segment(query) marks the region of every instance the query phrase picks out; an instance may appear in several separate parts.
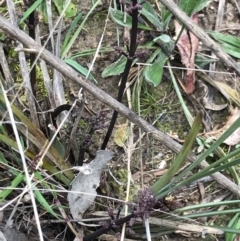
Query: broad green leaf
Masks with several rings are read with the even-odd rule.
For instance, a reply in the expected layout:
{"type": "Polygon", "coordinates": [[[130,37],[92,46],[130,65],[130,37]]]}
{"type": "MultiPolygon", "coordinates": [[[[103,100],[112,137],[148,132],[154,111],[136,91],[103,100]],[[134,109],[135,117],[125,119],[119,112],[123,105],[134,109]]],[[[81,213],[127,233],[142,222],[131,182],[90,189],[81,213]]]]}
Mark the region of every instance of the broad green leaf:
{"type": "Polygon", "coordinates": [[[161,192],[162,188],[164,188],[179,170],[186,159],[187,155],[191,152],[192,148],[193,145],[196,140],[197,135],[201,126],[202,120],[202,115],[200,111],[195,119],[191,129],[185,140],[184,144],[181,150],[178,154],[176,158],[168,170],[152,187],[153,190],[155,194],[157,194],[161,192]]]}
{"type": "Polygon", "coordinates": [[[69,28],[64,40],[64,43],[63,43],[61,52],[63,52],[63,51],[67,45],[71,37],[73,29],[77,26],[78,23],[82,16],[82,13],[79,13],[78,15],[71,24],[70,28],[69,28]]]}
{"type": "Polygon", "coordinates": [[[44,198],[39,190],[34,190],[34,192],[35,196],[38,201],[45,209],[47,211],[52,214],[55,218],[59,219],[58,215],[54,212],[52,208],[48,203],[45,198],[44,198]]]}
{"type": "Polygon", "coordinates": [[[155,11],[151,4],[150,3],[146,1],[142,6],[142,11],[141,9],[140,13],[145,16],[148,21],[154,26],[155,26],[158,31],[162,31],[163,29],[163,25],[161,21],[159,20],[158,16],[155,11]]]}
{"type": "MultiPolygon", "coordinates": [[[[212,0],[181,0],[179,4],[179,6],[184,12],[190,16],[194,13],[197,12],[198,12],[205,8],[212,0]]],[[[164,30],[166,30],[170,21],[171,17],[172,17],[172,13],[168,10],[166,11],[165,9],[167,8],[163,7],[161,8],[164,10],[163,19],[163,26],[164,30]]]]}
{"type": "Polygon", "coordinates": [[[31,5],[26,12],[24,12],[23,16],[20,20],[19,24],[22,24],[33,11],[44,1],[42,0],[38,0],[36,1],[31,5]]]}
{"type": "MultiPolygon", "coordinates": [[[[168,59],[168,58],[161,50],[158,54],[157,59],[153,64],[146,67],[144,71],[144,76],[146,80],[147,81],[152,84],[153,84],[155,88],[158,84],[159,85],[162,79],[163,69],[165,64],[168,59]]],[[[153,40],[155,41],[153,42],[159,42],[163,45],[164,45],[167,51],[171,52],[174,48],[174,43],[170,36],[164,34],[164,35],[159,36],[153,40]]]]}
{"type": "MultiPolygon", "coordinates": [[[[173,41],[171,37],[169,35],[163,34],[157,37],[153,40],[154,42],[162,44],[169,52],[170,53],[174,50],[175,46],[175,41],[173,41]]],[[[164,59],[166,55],[163,52],[161,58],[162,59],[164,59]]]]}
{"type": "Polygon", "coordinates": [[[230,55],[237,58],[240,58],[240,51],[239,47],[229,46],[231,45],[225,44],[221,44],[222,49],[230,55]]]}
{"type": "Polygon", "coordinates": [[[240,39],[237,37],[230,35],[224,34],[217,32],[209,32],[210,36],[220,43],[221,47],[229,54],[237,58],[240,58],[240,39]]]}
{"type": "MultiPolygon", "coordinates": [[[[124,23],[124,13],[120,11],[113,8],[110,8],[110,15],[113,21],[118,24],[124,27],[131,28],[132,26],[132,20],[131,15],[130,17],[127,13],[126,20],[124,23]]],[[[138,26],[139,29],[150,30],[152,30],[153,29],[145,25],[139,23],[138,26]]]]}
{"type": "Polygon", "coordinates": [[[239,37],[231,36],[233,35],[224,34],[217,32],[213,31],[208,33],[216,40],[222,43],[229,44],[230,46],[234,46],[239,48],[240,44],[240,40],[239,37]]]}
{"type": "MultiPolygon", "coordinates": [[[[102,74],[102,78],[105,78],[110,76],[121,75],[119,74],[123,73],[127,60],[127,58],[123,55],[121,55],[119,59],[115,62],[111,64],[103,70],[102,74]]],[[[134,59],[133,63],[134,65],[137,61],[137,59],[134,59]]]]}
{"type": "Polygon", "coordinates": [[[187,15],[191,16],[192,14],[197,12],[201,10],[207,6],[211,1],[212,0],[181,0],[179,4],[179,6],[187,15]]]}
{"type": "Polygon", "coordinates": [[[146,67],[144,71],[144,76],[146,80],[147,81],[152,84],[154,85],[154,87],[158,86],[162,80],[163,68],[165,64],[168,59],[169,58],[165,58],[165,60],[155,62],[155,63],[151,65],[146,67]]]}
{"type": "Polygon", "coordinates": [[[14,189],[15,188],[23,181],[24,177],[24,175],[20,173],[14,178],[14,179],[11,183],[11,185],[8,190],[8,187],[4,187],[4,188],[0,193],[0,203],[2,203],[5,199],[14,189]]]}
{"type": "MultiPolygon", "coordinates": [[[[82,74],[85,76],[87,76],[89,70],[85,68],[76,62],[75,60],[71,59],[65,59],[64,62],[66,63],[82,74]]],[[[89,79],[95,81],[93,82],[98,83],[96,79],[91,75],[93,74],[90,74],[89,77],[89,79]]]]}
{"type": "Polygon", "coordinates": [[[76,16],[78,10],[76,6],[74,5],[76,4],[70,3],[67,8],[65,13],[65,17],[67,18],[71,18],[75,16],[76,16]]]}
{"type": "Polygon", "coordinates": [[[216,62],[218,60],[211,58],[205,57],[204,55],[200,54],[197,53],[195,56],[195,64],[200,67],[202,68],[208,64],[216,62]]]}
{"type": "MultiPolygon", "coordinates": [[[[66,18],[70,18],[76,16],[77,12],[77,10],[76,6],[72,3],[70,2],[67,7],[65,12],[64,15],[66,18]]],[[[66,1],[64,0],[54,0],[53,2],[56,7],[58,11],[59,15],[61,15],[61,14],[64,9],[66,1]]]]}

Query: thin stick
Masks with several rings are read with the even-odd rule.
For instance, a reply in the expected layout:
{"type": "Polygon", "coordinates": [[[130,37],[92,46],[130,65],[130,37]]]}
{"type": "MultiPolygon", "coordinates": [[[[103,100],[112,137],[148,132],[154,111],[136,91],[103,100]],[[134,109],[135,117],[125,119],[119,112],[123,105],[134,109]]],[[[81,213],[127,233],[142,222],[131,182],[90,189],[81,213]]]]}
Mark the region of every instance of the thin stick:
{"type": "MultiPolygon", "coordinates": [[[[216,21],[215,30],[219,30],[222,24],[223,17],[224,13],[224,10],[225,0],[220,0],[219,3],[218,7],[218,11],[216,21]]],[[[216,66],[216,62],[212,62],[214,63],[210,63],[210,68],[209,70],[214,72],[210,72],[209,75],[212,78],[214,78],[214,73],[216,66]]],[[[212,53],[211,56],[213,59],[215,56],[215,54],[212,53]]]]}
{"type": "Polygon", "coordinates": [[[0,83],[1,87],[5,101],[6,106],[8,110],[10,120],[11,120],[13,130],[16,140],[21,158],[25,175],[26,179],[27,187],[29,188],[29,192],[31,199],[33,207],[33,210],[35,218],[38,231],[39,235],[40,241],[44,241],[42,232],[36,203],[33,191],[31,187],[32,186],[30,177],[27,165],[23,148],[16,125],[12,109],[9,101],[7,97],[6,92],[3,86],[1,81],[0,83]]]}
{"type": "Polygon", "coordinates": [[[227,54],[223,51],[221,47],[211,38],[208,35],[205,31],[193,22],[191,18],[188,17],[186,13],[181,10],[172,0],[160,0],[161,3],[169,9],[176,18],[182,22],[189,31],[190,31],[202,41],[203,45],[211,50],[221,61],[225,65],[230,68],[233,68],[238,75],[240,75],[240,65],[235,61],[227,54]]]}
{"type": "MultiPolygon", "coordinates": [[[[46,50],[42,50],[42,47],[38,44],[22,31],[18,29],[1,16],[0,17],[0,29],[22,42],[26,47],[35,49],[40,52],[41,51],[40,57],[53,67],[57,69],[64,75],[80,86],[96,98],[117,111],[135,124],[141,127],[146,133],[152,134],[153,138],[157,139],[163,144],[175,152],[179,152],[182,146],[167,135],[157,129],[128,108],[113,98],[105,92],[87,80],[80,74],[57,57],[53,56],[50,52],[46,50]]],[[[240,198],[240,187],[238,186],[223,175],[218,172],[211,175],[218,183],[232,192],[240,198]]],[[[191,152],[187,158],[188,161],[193,162],[197,159],[196,155],[191,152]]],[[[209,166],[207,162],[203,161],[198,165],[202,168],[209,166]]]]}

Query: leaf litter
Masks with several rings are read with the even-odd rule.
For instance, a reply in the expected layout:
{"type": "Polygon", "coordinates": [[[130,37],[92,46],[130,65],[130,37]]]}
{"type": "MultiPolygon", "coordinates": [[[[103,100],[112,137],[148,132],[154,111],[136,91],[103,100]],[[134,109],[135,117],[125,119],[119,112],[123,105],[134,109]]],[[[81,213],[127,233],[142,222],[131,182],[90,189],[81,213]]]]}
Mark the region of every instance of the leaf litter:
{"type": "MultiPolygon", "coordinates": [[[[187,30],[185,29],[182,31],[182,26],[179,22],[175,20],[174,23],[175,27],[176,35],[175,39],[181,34],[181,35],[176,45],[177,45],[178,48],[180,53],[182,63],[188,68],[186,75],[185,81],[185,85],[184,89],[187,94],[192,94],[195,89],[195,71],[193,70],[195,65],[194,60],[195,62],[195,54],[198,50],[199,42],[198,38],[193,34],[187,30]]],[[[195,24],[198,24],[198,17],[197,13],[194,13],[191,17],[195,24]]]]}

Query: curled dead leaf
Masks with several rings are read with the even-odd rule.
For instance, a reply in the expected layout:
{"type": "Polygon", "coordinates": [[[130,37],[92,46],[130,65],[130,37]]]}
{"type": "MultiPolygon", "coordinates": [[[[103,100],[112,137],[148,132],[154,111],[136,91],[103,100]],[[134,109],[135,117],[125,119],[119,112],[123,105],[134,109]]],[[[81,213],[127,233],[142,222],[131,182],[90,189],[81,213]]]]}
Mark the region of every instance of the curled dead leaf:
{"type": "MultiPolygon", "coordinates": [[[[214,134],[214,139],[217,139],[240,117],[240,110],[236,107],[237,108],[233,108],[231,105],[229,109],[230,114],[224,126],[221,128],[213,132],[214,134]]],[[[224,143],[231,146],[236,145],[240,143],[240,128],[239,128],[231,134],[223,143],[224,143]]]]}
{"type": "Polygon", "coordinates": [[[227,103],[222,105],[218,105],[213,103],[209,101],[208,102],[208,98],[203,98],[202,103],[203,101],[203,105],[206,109],[210,110],[219,111],[225,109],[228,105],[227,103]]]}
{"type": "MultiPolygon", "coordinates": [[[[186,67],[186,68],[190,68],[187,71],[185,81],[185,92],[188,94],[192,94],[195,89],[195,77],[194,64],[195,54],[198,49],[199,43],[199,41],[197,37],[186,29],[184,29],[177,43],[177,46],[179,50],[182,62],[186,67]]],[[[182,27],[181,23],[180,25],[176,20],[174,22],[176,35],[175,40],[181,32],[182,27]]],[[[194,13],[191,17],[195,24],[198,24],[198,17],[197,13],[194,13]]]]}

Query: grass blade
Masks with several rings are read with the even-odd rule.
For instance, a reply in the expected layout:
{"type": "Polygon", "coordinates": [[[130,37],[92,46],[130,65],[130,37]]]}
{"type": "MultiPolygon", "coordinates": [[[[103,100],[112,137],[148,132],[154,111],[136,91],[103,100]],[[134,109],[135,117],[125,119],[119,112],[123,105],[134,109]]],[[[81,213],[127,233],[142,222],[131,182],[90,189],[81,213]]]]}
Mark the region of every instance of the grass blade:
{"type": "Polygon", "coordinates": [[[75,18],[70,27],[65,37],[64,42],[62,46],[61,54],[66,47],[69,42],[69,41],[71,37],[72,32],[73,30],[77,25],[82,16],[82,13],[79,13],[77,17],[75,18]]]}
{"type": "Polygon", "coordinates": [[[103,1],[99,0],[98,0],[88,12],[87,14],[78,28],[67,45],[63,50],[61,55],[61,59],[65,59],[66,56],[72,46],[77,38],[79,34],[83,28],[84,25],[88,18],[96,7],[103,1]]]}
{"type": "Polygon", "coordinates": [[[44,207],[46,211],[47,211],[51,214],[56,218],[59,219],[58,215],[54,212],[52,208],[48,203],[45,198],[44,198],[39,190],[34,190],[34,194],[39,203],[44,207]]]}
{"type": "Polygon", "coordinates": [[[36,1],[31,5],[26,12],[24,12],[23,16],[20,20],[19,25],[23,23],[35,9],[44,1],[42,0],[38,0],[36,1]]]}
{"type": "Polygon", "coordinates": [[[5,187],[4,190],[3,189],[0,193],[0,203],[2,203],[13,190],[14,192],[14,188],[15,188],[23,181],[24,177],[25,176],[21,173],[19,173],[14,179],[11,183],[11,185],[8,190],[8,187],[5,187]]]}
{"type": "Polygon", "coordinates": [[[191,129],[188,135],[185,140],[184,144],[181,150],[178,154],[176,158],[169,169],[168,170],[152,187],[153,191],[155,192],[157,197],[158,197],[158,195],[161,191],[163,187],[165,187],[180,168],[188,155],[192,149],[192,145],[193,145],[196,139],[196,137],[199,132],[200,127],[202,122],[202,115],[200,111],[195,119],[191,129]]]}

